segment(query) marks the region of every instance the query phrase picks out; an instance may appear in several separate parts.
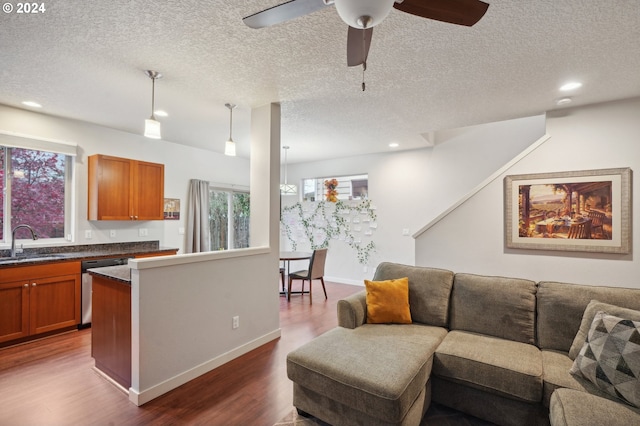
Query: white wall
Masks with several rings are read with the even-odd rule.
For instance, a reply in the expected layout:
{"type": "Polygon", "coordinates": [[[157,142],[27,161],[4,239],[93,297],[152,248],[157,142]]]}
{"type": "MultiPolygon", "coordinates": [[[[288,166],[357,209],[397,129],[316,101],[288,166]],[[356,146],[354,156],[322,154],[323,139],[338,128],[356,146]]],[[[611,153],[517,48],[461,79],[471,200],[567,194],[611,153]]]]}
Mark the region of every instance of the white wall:
{"type": "MultiPolygon", "coordinates": [[[[160,140],[152,140],[142,136],[142,126],[144,117],[141,118],[141,135],[133,134],[78,121],[60,118],[0,105],[0,130],[39,137],[66,141],[78,144],[79,148],[75,162],[76,170],[76,220],[73,231],[75,244],[88,244],[151,240],[159,240],[163,246],[177,248],[184,253],[184,235],[179,235],[179,228],[186,228],[186,215],[188,183],[191,178],[207,180],[214,182],[249,186],[249,160],[238,157],[229,157],[209,151],[198,149],[160,140]],[[172,221],[87,221],[87,157],[93,154],[104,154],[165,164],[165,198],[179,198],[181,202],[181,213],[180,220],[172,221]],[[139,237],[138,232],[139,227],[148,229],[148,237],[139,237]],[[92,230],[92,240],[85,239],[85,230],[92,230]],[[109,237],[109,230],[116,230],[116,238],[109,237]]],[[[46,240],[40,240],[35,243],[25,243],[25,247],[31,244],[46,244],[46,240]]],[[[170,126],[169,120],[164,126],[170,126]]]]}
{"type": "MultiPolygon", "coordinates": [[[[328,161],[288,164],[288,181],[298,183],[302,178],[335,176],[369,173],[369,197],[376,208],[378,228],[373,232],[373,239],[378,249],[366,270],[357,261],[354,251],[343,242],[331,240],[325,273],[328,280],[361,285],[364,278],[371,278],[377,264],[382,260],[410,264],[415,262],[415,245],[411,235],[510,160],[544,134],[544,115],[531,117],[486,124],[438,133],[435,147],[411,151],[403,151],[354,157],[340,158],[328,161]],[[409,236],[401,235],[404,228],[409,230],[409,236]]],[[[296,202],[300,196],[283,196],[283,205],[290,205],[296,202]]],[[[286,237],[281,237],[281,245],[287,249],[288,243],[286,237]]],[[[309,247],[299,246],[300,251],[309,247]]],[[[292,270],[299,266],[292,263],[292,270]]]]}
{"type": "Polygon", "coordinates": [[[251,149],[253,154],[251,162],[252,188],[251,217],[264,227],[252,239],[252,248],[171,256],[131,261],[132,273],[132,383],[129,396],[131,401],[140,405],[263,344],[280,336],[279,321],[278,263],[279,247],[277,222],[279,206],[278,192],[280,131],[280,106],[273,104],[252,110],[252,128],[251,149]],[[232,319],[238,315],[240,326],[233,330],[232,319]],[[254,188],[262,189],[254,196],[254,188]]]}
{"type": "MultiPolygon", "coordinates": [[[[503,209],[503,179],[505,175],[628,167],[635,171],[640,168],[640,98],[565,110],[548,116],[546,129],[551,138],[440,221],[434,224],[416,239],[416,265],[444,268],[459,272],[520,277],[536,280],[552,280],[588,284],[640,288],[640,261],[631,254],[625,255],[548,251],[506,249],[504,242],[503,209]]],[[[633,230],[633,245],[637,245],[640,231],[636,225],[633,230]]],[[[632,198],[640,200],[640,189],[635,185],[632,198]]],[[[636,212],[631,218],[638,217],[636,212]]]]}

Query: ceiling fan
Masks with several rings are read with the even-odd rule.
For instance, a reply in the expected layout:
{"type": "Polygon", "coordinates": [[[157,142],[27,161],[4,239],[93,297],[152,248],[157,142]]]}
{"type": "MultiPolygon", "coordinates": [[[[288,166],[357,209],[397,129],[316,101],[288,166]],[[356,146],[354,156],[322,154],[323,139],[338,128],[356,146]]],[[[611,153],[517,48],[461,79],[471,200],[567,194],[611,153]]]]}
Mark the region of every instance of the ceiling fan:
{"type": "MultiPolygon", "coordinates": [[[[334,4],[341,19],[349,25],[347,39],[347,66],[363,65],[363,73],[366,68],[366,62],[371,42],[373,27],[384,20],[392,8],[414,15],[425,18],[465,26],[472,26],[480,20],[486,12],[489,4],[479,0],[291,0],[243,18],[243,22],[248,26],[256,29],[270,26],[309,14],[334,4]]],[[[366,90],[363,81],[361,89],[366,90]]]]}

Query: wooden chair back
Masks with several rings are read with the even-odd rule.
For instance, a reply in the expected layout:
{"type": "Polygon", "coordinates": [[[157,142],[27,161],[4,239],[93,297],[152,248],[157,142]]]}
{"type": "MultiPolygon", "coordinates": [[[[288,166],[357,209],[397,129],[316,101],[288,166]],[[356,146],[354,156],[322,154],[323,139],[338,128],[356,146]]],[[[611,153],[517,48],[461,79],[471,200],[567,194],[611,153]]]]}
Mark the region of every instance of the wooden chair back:
{"type": "Polygon", "coordinates": [[[586,220],[584,221],[575,223],[571,223],[568,234],[567,238],[572,239],[591,239],[591,220],[586,220]]]}

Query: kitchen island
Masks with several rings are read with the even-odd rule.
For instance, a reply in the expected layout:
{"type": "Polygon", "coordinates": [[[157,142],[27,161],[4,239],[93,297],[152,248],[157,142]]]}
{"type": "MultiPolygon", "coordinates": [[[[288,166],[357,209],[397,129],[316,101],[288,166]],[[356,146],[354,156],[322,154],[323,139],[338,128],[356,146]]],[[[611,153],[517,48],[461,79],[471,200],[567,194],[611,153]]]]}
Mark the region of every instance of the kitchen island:
{"type": "Polygon", "coordinates": [[[93,308],[92,331],[92,356],[95,360],[95,366],[98,370],[123,388],[127,393],[131,383],[131,268],[127,265],[89,269],[88,272],[93,280],[92,302],[93,308]]]}

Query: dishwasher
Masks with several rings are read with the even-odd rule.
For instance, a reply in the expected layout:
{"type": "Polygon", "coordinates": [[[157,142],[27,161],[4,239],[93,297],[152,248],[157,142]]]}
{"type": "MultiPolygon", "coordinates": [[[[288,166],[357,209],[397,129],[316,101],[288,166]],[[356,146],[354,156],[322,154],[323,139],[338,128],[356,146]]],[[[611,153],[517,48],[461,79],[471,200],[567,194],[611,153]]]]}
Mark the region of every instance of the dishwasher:
{"type": "Polygon", "coordinates": [[[81,322],[78,326],[79,329],[90,327],[92,318],[92,276],[86,271],[89,269],[111,266],[126,265],[131,257],[127,257],[123,258],[114,258],[90,260],[81,261],[82,284],[81,295],[82,302],[81,307],[81,322]]]}

